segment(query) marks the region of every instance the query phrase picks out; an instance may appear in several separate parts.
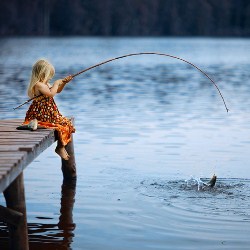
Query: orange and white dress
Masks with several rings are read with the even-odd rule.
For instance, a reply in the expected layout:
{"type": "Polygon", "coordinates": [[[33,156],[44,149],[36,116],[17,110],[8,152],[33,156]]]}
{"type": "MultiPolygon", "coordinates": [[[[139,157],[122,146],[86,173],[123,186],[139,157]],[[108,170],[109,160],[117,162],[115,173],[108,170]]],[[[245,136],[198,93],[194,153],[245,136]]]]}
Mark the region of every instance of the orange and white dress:
{"type": "Polygon", "coordinates": [[[63,146],[67,145],[70,142],[71,138],[71,134],[75,132],[75,129],[70,119],[69,119],[65,117],[60,113],[56,104],[53,98],[54,97],[49,97],[45,95],[43,95],[39,97],[35,99],[34,99],[28,110],[26,114],[25,120],[23,124],[28,124],[31,120],[36,119],[38,120],[38,125],[46,128],[50,128],[55,129],[58,133],[59,139],[63,146]]]}

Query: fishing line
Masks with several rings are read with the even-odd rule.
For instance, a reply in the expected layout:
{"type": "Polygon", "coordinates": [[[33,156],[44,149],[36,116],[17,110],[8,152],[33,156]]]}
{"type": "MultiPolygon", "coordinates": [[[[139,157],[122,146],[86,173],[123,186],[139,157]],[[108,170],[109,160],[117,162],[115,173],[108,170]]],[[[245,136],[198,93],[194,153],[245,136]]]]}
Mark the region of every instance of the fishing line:
{"type": "MultiPolygon", "coordinates": [[[[208,78],[213,84],[217,90],[222,100],[227,112],[229,111],[229,110],[226,104],[223,96],[219,88],[215,82],[210,76],[197,66],[194,64],[182,58],[172,55],[163,53],[153,52],[139,52],[141,53],[136,53],[128,54],[121,56],[109,59],[105,61],[101,62],[83,70],[71,75],[73,78],[77,76],[90,70],[100,66],[111,62],[117,60],[127,57],[143,55],[155,55],[169,57],[182,61],[190,65],[195,68],[208,78]]],[[[34,99],[39,97],[43,95],[41,94],[40,94],[26,101],[20,105],[12,109],[14,109],[15,110],[34,99]]]]}

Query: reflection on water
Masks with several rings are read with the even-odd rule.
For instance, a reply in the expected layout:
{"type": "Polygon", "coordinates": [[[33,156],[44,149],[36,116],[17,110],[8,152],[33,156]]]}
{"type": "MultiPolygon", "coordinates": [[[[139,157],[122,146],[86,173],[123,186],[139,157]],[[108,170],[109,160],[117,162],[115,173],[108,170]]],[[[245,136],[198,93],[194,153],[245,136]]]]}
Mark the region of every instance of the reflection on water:
{"type": "MultiPolygon", "coordinates": [[[[11,109],[26,100],[25,92],[29,78],[31,66],[39,57],[49,58],[56,67],[56,78],[63,77],[110,58],[129,53],[144,51],[156,51],[175,55],[187,59],[201,68],[213,78],[220,88],[230,111],[227,115],[219,95],[210,81],[189,65],[172,59],[153,56],[132,57],[102,66],[74,79],[61,94],[56,97],[56,101],[62,113],[69,116],[75,116],[77,132],[74,138],[78,177],[77,190],[75,195],[75,184],[69,187],[65,184],[60,191],[61,180],[60,161],[51,148],[42,153],[25,171],[25,182],[29,228],[32,249],[52,246],[58,249],[113,249],[117,250],[162,249],[192,249],[196,248],[209,249],[249,249],[249,221],[250,207],[248,194],[250,174],[248,170],[250,159],[250,126],[249,108],[250,104],[250,46],[249,39],[190,39],[144,38],[140,39],[114,38],[44,38],[16,39],[0,39],[0,119],[9,118],[23,118],[28,105],[15,111],[11,109]],[[204,180],[215,173],[219,178],[214,189],[198,189],[197,182],[184,182],[192,175],[200,177],[204,180]],[[74,205],[74,221],[71,213],[74,205]]],[[[0,230],[0,247],[6,246],[7,238],[6,228],[2,226],[0,230]]],[[[5,202],[0,196],[0,204],[5,202]]]]}
{"type": "MultiPolygon", "coordinates": [[[[43,221],[48,221],[53,219],[53,218],[37,216],[36,218],[41,222],[39,223],[28,223],[29,243],[30,249],[55,249],[71,249],[71,243],[73,242],[74,234],[74,230],[76,226],[73,220],[73,208],[75,200],[76,183],[76,179],[72,180],[63,181],[61,188],[61,202],[60,215],[58,224],[43,223],[43,221]]],[[[2,227],[0,233],[2,235],[0,245],[2,249],[8,249],[7,245],[8,243],[8,235],[7,228],[2,227]]]]}

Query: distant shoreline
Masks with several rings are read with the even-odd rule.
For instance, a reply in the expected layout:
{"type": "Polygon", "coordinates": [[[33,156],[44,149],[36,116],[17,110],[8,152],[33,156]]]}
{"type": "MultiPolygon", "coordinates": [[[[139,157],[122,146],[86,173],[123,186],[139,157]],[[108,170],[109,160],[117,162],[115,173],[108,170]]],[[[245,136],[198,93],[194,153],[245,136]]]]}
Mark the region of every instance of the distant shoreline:
{"type": "Polygon", "coordinates": [[[191,0],[186,1],[180,0],[149,0],[145,1],[123,0],[107,0],[103,1],[97,0],[66,0],[62,1],[56,0],[33,1],[31,5],[29,0],[13,0],[11,1],[0,1],[0,36],[105,36],[127,36],[131,37],[146,36],[154,37],[165,36],[173,36],[184,37],[188,36],[221,37],[250,37],[250,1],[242,0],[201,0],[203,1],[191,0]]]}

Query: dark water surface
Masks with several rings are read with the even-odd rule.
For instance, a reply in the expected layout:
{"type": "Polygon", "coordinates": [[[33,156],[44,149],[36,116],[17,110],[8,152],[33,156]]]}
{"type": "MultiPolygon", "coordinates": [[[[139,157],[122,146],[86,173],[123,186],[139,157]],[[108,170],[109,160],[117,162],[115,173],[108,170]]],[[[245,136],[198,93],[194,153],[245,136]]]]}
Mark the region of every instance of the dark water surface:
{"type": "MultiPolygon", "coordinates": [[[[145,38],[139,39],[115,38],[59,38],[43,39],[39,38],[21,39],[0,39],[0,119],[24,118],[28,105],[13,112],[12,108],[26,100],[25,92],[29,79],[32,64],[41,57],[47,58],[55,65],[57,78],[72,74],[106,59],[124,54],[145,51],[156,51],[180,56],[196,64],[208,73],[218,84],[230,110],[227,114],[219,95],[213,85],[196,70],[185,63],[169,58],[153,56],[132,57],[102,66],[74,79],[61,94],[55,98],[61,112],[65,115],[75,117],[77,132],[74,136],[78,176],[77,183],[63,183],[60,167],[60,160],[54,152],[54,145],[43,153],[24,171],[30,242],[30,249],[112,249],[116,250],[169,249],[249,249],[250,239],[250,114],[250,39],[189,39],[145,38]],[[214,189],[203,186],[199,178],[206,182],[215,173],[218,177],[218,181],[214,189]]],[[[1,223],[0,232],[0,249],[7,249],[7,228],[1,223]]],[[[4,199],[0,195],[0,204],[4,205],[4,199]]]]}

